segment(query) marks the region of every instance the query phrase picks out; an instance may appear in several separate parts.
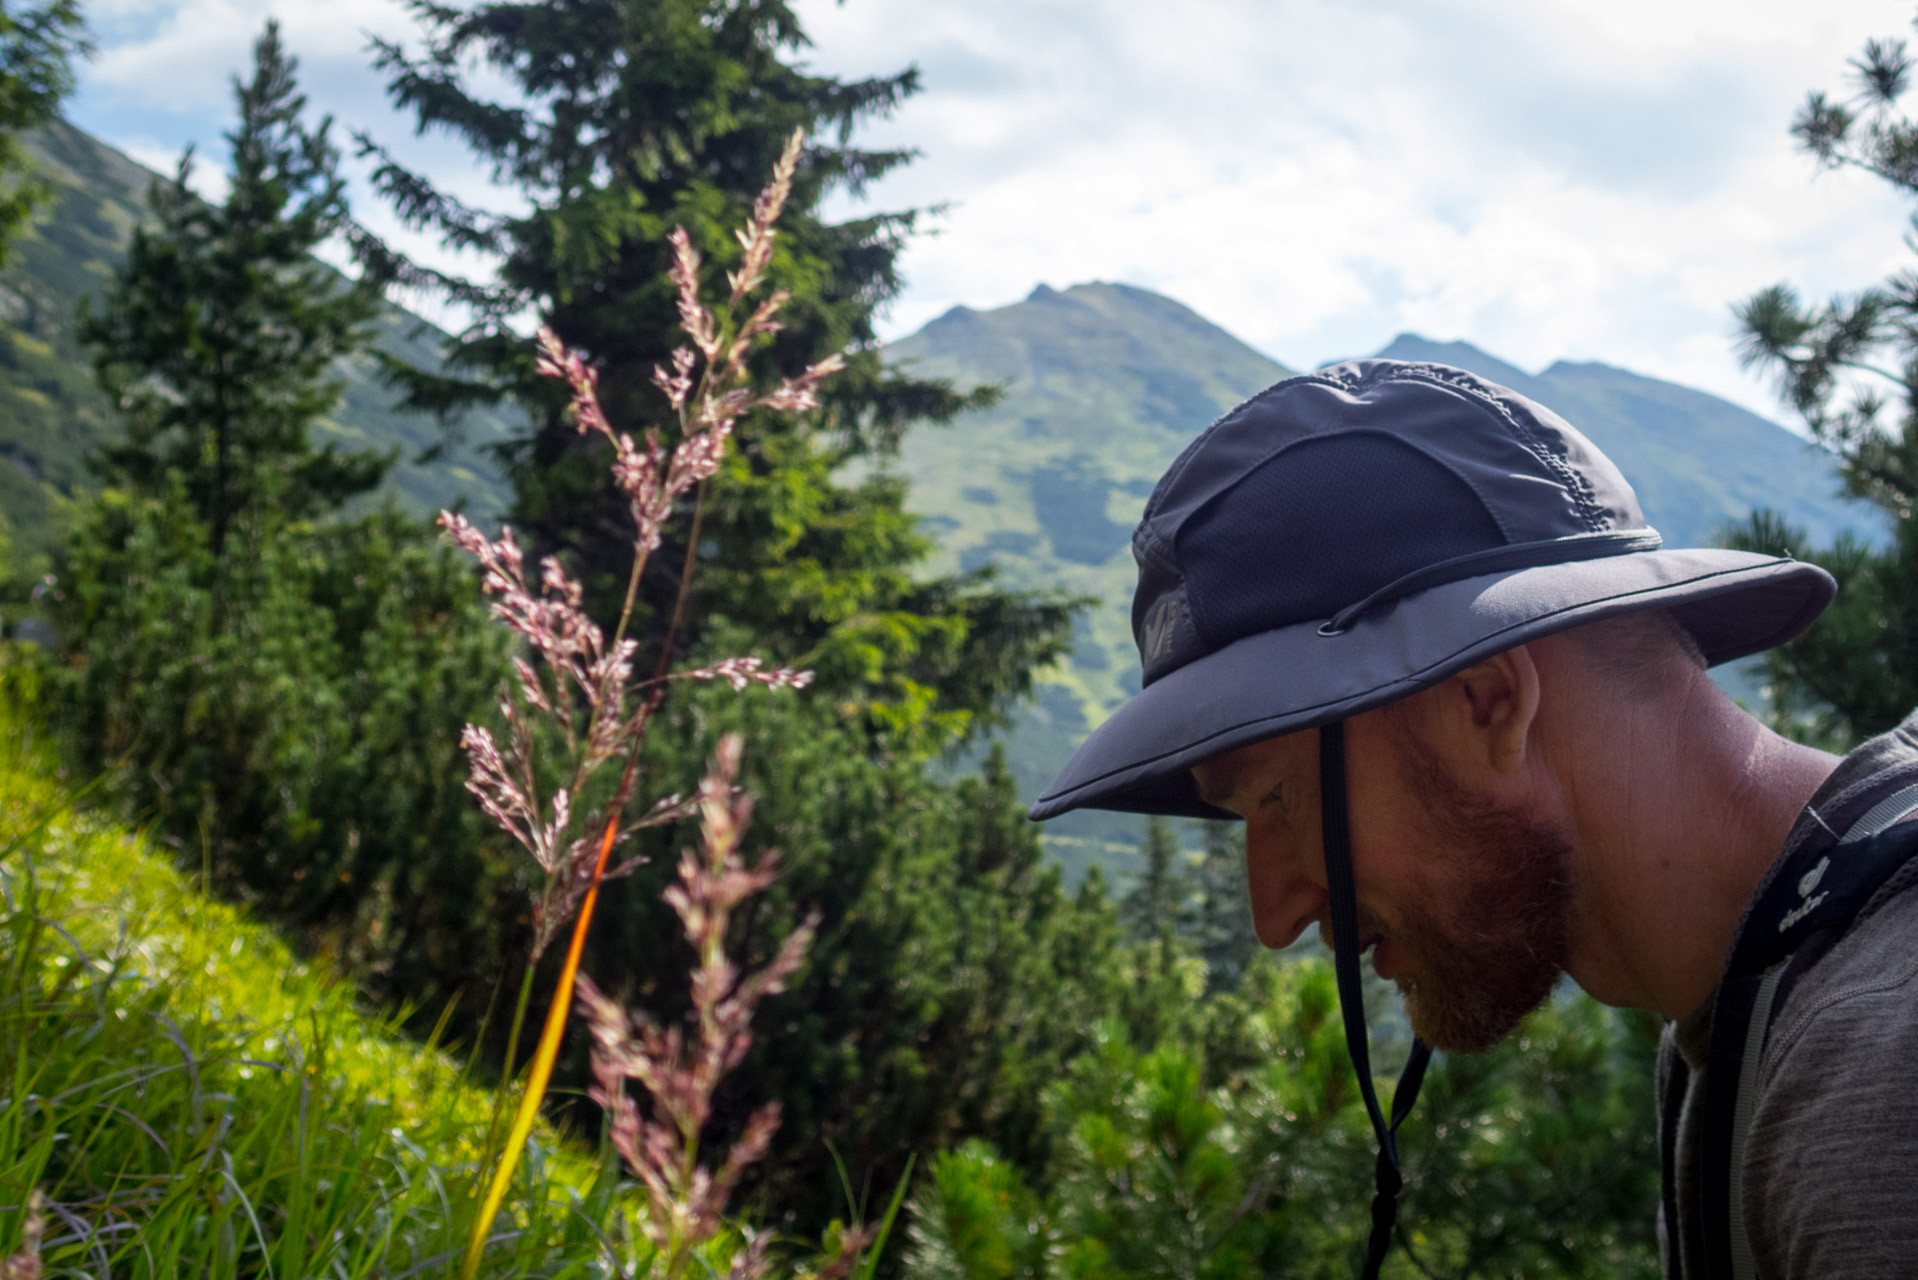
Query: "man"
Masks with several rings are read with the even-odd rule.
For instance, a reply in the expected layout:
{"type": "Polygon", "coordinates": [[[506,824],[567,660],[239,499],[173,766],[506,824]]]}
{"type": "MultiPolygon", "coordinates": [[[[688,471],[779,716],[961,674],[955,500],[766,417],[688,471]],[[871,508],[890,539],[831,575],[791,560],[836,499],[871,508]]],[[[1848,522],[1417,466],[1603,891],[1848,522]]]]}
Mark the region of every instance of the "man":
{"type": "Polygon", "coordinates": [[[1671,1019],[1659,1065],[1665,1192],[1659,1221],[1667,1274],[1687,1278],[1918,1275],[1918,892],[1918,824],[1895,826],[1918,806],[1918,736],[1910,724],[1840,759],[1775,736],[1711,683],[1705,667],[1786,642],[1813,622],[1835,589],[1819,568],[1741,551],[1663,549],[1619,471],[1569,424],[1523,396],[1448,367],[1373,359],[1283,381],[1214,423],[1167,471],[1133,539],[1141,573],[1132,616],[1144,666],[1142,692],[1089,738],[1032,812],[1041,819],[1083,806],[1244,820],[1254,922],[1265,945],[1283,947],[1315,922],[1334,945],[1349,1042],[1381,1146],[1369,1274],[1384,1258],[1398,1183],[1393,1131],[1415,1096],[1427,1049],[1479,1052],[1509,1033],[1566,973],[1602,1002],[1656,1010],[1671,1019]],[[1377,971],[1401,987],[1418,1043],[1387,1120],[1372,1094],[1356,968],[1368,947],[1377,971]]]}

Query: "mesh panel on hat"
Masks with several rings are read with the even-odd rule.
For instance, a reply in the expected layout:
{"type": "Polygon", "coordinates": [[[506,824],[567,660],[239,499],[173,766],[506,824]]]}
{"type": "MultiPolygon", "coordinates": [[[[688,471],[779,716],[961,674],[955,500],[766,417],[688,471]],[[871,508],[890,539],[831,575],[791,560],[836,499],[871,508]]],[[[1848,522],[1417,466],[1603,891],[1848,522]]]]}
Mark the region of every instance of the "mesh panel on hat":
{"type": "Polygon", "coordinates": [[[1274,455],[1192,515],[1179,534],[1176,554],[1184,570],[1194,622],[1207,645],[1215,647],[1257,632],[1324,618],[1411,571],[1457,555],[1503,546],[1506,540],[1478,495],[1452,470],[1396,435],[1361,431],[1304,440],[1274,455]]]}

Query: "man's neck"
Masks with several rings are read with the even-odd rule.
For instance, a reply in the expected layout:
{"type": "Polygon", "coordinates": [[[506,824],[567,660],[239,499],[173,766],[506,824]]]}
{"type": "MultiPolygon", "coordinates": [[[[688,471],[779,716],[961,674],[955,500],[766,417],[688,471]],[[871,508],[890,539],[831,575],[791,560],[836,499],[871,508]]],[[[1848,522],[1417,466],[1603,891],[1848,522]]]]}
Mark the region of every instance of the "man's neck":
{"type": "Polygon", "coordinates": [[[1838,757],[1781,738],[1756,721],[1700,673],[1674,705],[1615,708],[1575,756],[1568,752],[1560,761],[1577,834],[1571,970],[1582,987],[1605,1003],[1648,1008],[1679,1020],[1700,1007],[1717,986],[1740,916],[1805,805],[1838,763],[1838,757]],[[1590,749],[1605,743],[1603,759],[1590,749]]]}

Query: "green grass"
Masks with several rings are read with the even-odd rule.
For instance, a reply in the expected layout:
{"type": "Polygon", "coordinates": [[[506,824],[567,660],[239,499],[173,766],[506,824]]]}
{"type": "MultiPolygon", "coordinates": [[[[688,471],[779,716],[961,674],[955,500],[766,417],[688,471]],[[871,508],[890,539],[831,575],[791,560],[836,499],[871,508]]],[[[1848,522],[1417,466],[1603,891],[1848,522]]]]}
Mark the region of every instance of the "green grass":
{"type": "MultiPolygon", "coordinates": [[[[429,1276],[450,1272],[464,1238],[467,1199],[493,1101],[449,1054],[401,1038],[394,1019],[365,1016],[347,988],[297,958],[273,932],[232,907],[208,900],[139,836],[75,809],[23,713],[0,706],[0,1236],[0,1257],[19,1246],[28,1191],[38,1185],[54,1207],[43,1252],[48,1276],[207,1277],[429,1276]]],[[[633,1258],[632,1197],[590,1155],[540,1136],[498,1230],[483,1275],[607,1275],[633,1258]]]]}

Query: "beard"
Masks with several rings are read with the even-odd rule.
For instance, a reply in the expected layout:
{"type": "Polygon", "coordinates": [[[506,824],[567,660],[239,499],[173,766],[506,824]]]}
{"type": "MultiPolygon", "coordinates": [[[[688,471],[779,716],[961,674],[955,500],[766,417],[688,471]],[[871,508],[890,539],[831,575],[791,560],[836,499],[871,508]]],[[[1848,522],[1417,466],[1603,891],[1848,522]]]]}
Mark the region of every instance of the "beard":
{"type": "Polygon", "coordinates": [[[1382,928],[1377,921],[1363,924],[1361,937],[1384,933],[1396,938],[1409,959],[1397,980],[1414,1033],[1436,1049],[1477,1054],[1491,1048],[1546,999],[1565,971],[1569,942],[1571,844],[1560,831],[1527,815],[1465,791],[1416,743],[1402,743],[1401,764],[1408,787],[1424,804],[1432,825],[1432,878],[1408,899],[1396,927],[1382,928]]]}

